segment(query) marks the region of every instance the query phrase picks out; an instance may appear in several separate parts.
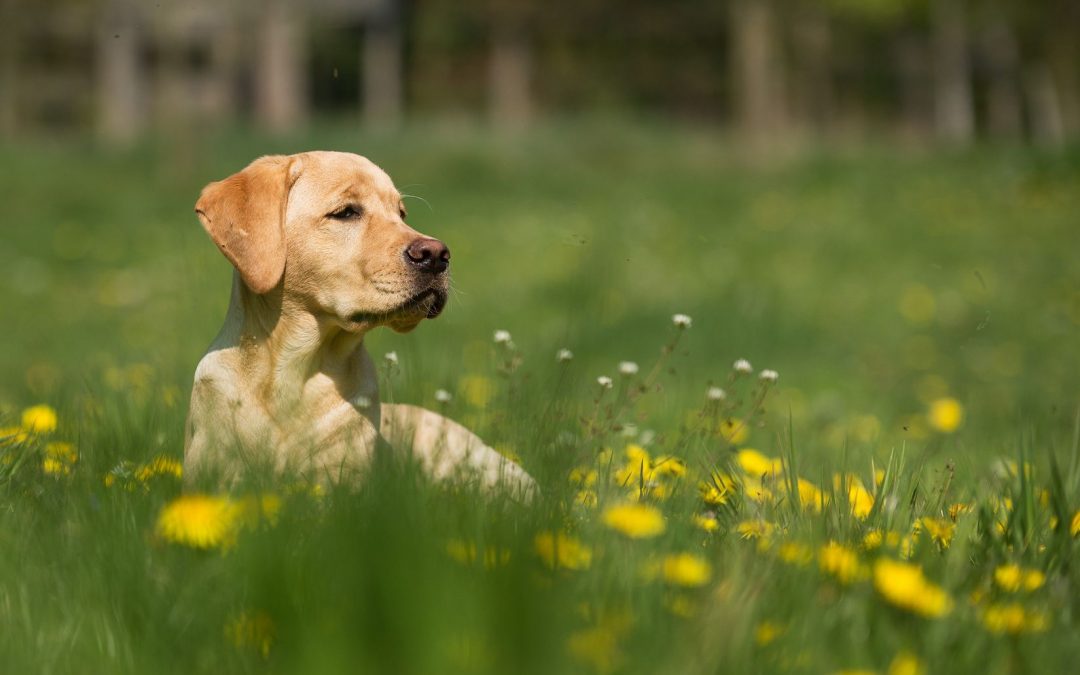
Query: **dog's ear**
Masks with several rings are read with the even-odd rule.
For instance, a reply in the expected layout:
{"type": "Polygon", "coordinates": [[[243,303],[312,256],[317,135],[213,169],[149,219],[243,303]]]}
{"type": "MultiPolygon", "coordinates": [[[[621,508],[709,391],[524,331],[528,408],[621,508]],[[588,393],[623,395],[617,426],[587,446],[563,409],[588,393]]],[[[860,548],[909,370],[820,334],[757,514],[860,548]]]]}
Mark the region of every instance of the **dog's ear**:
{"type": "Polygon", "coordinates": [[[298,157],[267,156],[255,160],[243,170],[223,180],[211,183],[203,189],[195,209],[202,226],[238,271],[245,284],[255,293],[262,294],[274,288],[281,279],[285,265],[284,219],[288,193],[300,174],[302,163],[298,157]]]}

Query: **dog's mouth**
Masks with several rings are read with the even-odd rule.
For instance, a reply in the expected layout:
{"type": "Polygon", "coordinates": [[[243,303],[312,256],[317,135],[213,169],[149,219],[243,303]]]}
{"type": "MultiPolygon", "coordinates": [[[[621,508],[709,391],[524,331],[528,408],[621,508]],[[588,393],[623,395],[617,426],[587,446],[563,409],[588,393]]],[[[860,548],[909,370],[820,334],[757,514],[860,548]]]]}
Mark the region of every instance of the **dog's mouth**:
{"type": "Polygon", "coordinates": [[[433,319],[440,315],[445,307],[447,300],[447,292],[442,289],[432,287],[421,292],[415,295],[404,303],[399,312],[412,313],[413,309],[425,311],[426,318],[433,319]]]}
{"type": "Polygon", "coordinates": [[[448,295],[447,290],[437,287],[430,287],[411,296],[394,309],[386,312],[379,313],[359,312],[349,318],[355,323],[383,323],[415,316],[421,313],[428,319],[433,319],[440,315],[447,303],[448,295]]]}

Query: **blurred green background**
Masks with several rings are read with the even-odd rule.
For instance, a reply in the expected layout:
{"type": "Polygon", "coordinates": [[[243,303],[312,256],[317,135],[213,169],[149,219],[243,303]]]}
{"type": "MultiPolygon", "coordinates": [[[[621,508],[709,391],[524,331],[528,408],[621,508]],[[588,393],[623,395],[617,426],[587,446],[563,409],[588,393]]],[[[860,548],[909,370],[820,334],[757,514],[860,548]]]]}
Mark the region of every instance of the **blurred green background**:
{"type": "Polygon", "coordinates": [[[411,223],[451,244],[456,290],[448,314],[410,336],[373,335],[370,347],[407,354],[403,397],[429,403],[435,388],[462,389],[461,378],[490,363],[490,332],[510,329],[535,372],[562,346],[574,350],[582,382],[613,371],[618,360],[651,361],[671,313],[688,312],[697,322],[665,413],[675,417],[739,356],[782,372],[779,407],[836,447],[853,434],[865,442],[905,429],[921,440],[926,403],[954,395],[989,434],[1025,421],[1065,428],[1075,413],[1080,270],[1070,259],[1077,245],[1078,152],[1072,140],[1080,128],[1080,8],[1065,0],[971,2],[967,0],[681,0],[675,3],[399,0],[144,3],[127,0],[5,2],[0,4],[0,184],[4,192],[0,300],[9,328],[0,338],[0,401],[10,408],[148,374],[182,406],[194,365],[224,315],[229,269],[197,226],[191,210],[200,188],[263,154],[323,148],[359,152],[383,166],[413,200],[411,223]]]}
{"type": "MultiPolygon", "coordinates": [[[[0,647],[13,670],[128,672],[739,672],[886,667],[902,649],[957,672],[1061,672],[1076,660],[1075,542],[1060,525],[1076,510],[1080,352],[1080,6],[1069,0],[745,0],[275,1],[0,0],[0,427],[15,429],[23,408],[42,402],[59,409],[57,435],[6,441],[0,471],[0,647]],[[529,507],[426,481],[406,468],[375,467],[376,479],[314,497],[291,483],[253,483],[279,494],[284,506],[226,555],[167,545],[154,524],[182,487],[169,473],[133,479],[159,456],[179,459],[192,372],[223,321],[232,271],[193,217],[198,190],[262,155],[313,149],[359,152],[382,166],[408,195],[409,224],[450,244],[454,290],[446,313],[407,336],[378,331],[366,341],[375,358],[396,350],[401,372],[383,381],[383,396],[447,411],[520,460],[541,481],[545,497],[529,507]],[[832,507],[815,519],[791,501],[702,505],[697,480],[728,466],[730,444],[684,425],[711,385],[727,386],[735,358],[781,374],[746,445],[799,462],[799,473],[829,490],[829,474],[854,469],[870,487],[872,468],[906,457],[898,479],[873,492],[885,507],[865,523],[851,518],[834,483],[832,507]],[[949,502],[979,503],[945,556],[923,535],[916,561],[958,598],[952,620],[927,622],[882,603],[868,582],[846,588],[813,567],[782,566],[736,529],[746,517],[773,520],[791,541],[817,546],[834,538],[856,547],[871,527],[908,532],[921,516],[944,518],[949,502]],[[656,432],[649,452],[682,456],[691,472],[664,502],[670,529],[653,542],[630,542],[603,525],[566,480],[571,465],[593,466],[600,446],[621,451],[624,424],[656,432]],[[1053,625],[1042,641],[991,635],[961,598],[985,587],[997,564],[1017,560],[1047,570],[1049,581],[1038,600],[1053,625]],[[689,590],[641,580],[641,567],[673,552],[691,552],[714,565],[709,584],[689,590]],[[596,549],[592,570],[547,569],[536,556],[536,533],[565,530],[596,549]],[[617,364],[634,360],[645,375],[672,338],[674,313],[694,318],[650,392],[631,404],[617,364]],[[994,458],[1030,459],[1044,472],[1051,450],[1067,465],[1064,478],[1038,494],[1027,469],[990,478],[994,458]],[[926,413],[940,399],[956,399],[964,414],[955,430],[934,430],[926,413]],[[523,360],[511,377],[500,373],[494,330],[509,330],[523,360]],[[266,615],[275,647],[228,633],[240,618],[266,615]],[[766,659],[751,635],[765,621],[791,627],[766,659]],[[617,378],[612,397],[597,405],[599,375],[617,378]],[[692,524],[705,508],[719,519],[709,535],[692,524]],[[1022,507],[1003,517],[998,506],[1011,499],[1022,507]],[[576,356],[563,367],[554,358],[564,347],[576,356]],[[74,443],[54,457],[48,440],[74,443]]],[[[600,478],[602,507],[628,495],[600,478]]]]}
{"type": "Polygon", "coordinates": [[[771,404],[779,422],[792,413],[800,429],[839,449],[847,436],[888,446],[896,440],[926,438],[923,415],[930,400],[951,395],[963,402],[974,429],[992,436],[1033,424],[1067,431],[1076,412],[1077,333],[1080,328],[1080,268],[1073,260],[1078,241],[1080,159],[1074,151],[1044,152],[1017,147],[981,148],[943,154],[868,148],[842,154],[824,151],[763,168],[737,160],[726,136],[709,130],[581,120],[542,126],[511,140],[492,139],[482,128],[442,129],[419,125],[392,134],[366,135],[333,123],[296,137],[274,138],[239,131],[215,132],[179,145],[167,140],[120,152],[84,144],[15,143],[2,149],[7,227],[0,262],[6,329],[0,337],[0,399],[12,407],[40,400],[56,402],[149,377],[182,409],[195,365],[222,322],[232,269],[200,229],[191,209],[203,183],[225,176],[259,154],[329,147],[363,153],[387,169],[410,199],[410,224],[449,243],[455,255],[450,311],[407,336],[377,332],[368,341],[374,355],[396,349],[402,356],[404,377],[394,397],[433,406],[436,388],[463,394],[463,377],[490,373],[492,331],[509,329],[525,355],[524,372],[539,376],[552,369],[557,348],[574,350],[573,377],[584,387],[625,359],[650,364],[667,338],[672,313],[687,312],[695,323],[675,358],[656,412],[670,419],[700,401],[708,384],[721,382],[735,357],[781,372],[779,394],[771,404]]]}

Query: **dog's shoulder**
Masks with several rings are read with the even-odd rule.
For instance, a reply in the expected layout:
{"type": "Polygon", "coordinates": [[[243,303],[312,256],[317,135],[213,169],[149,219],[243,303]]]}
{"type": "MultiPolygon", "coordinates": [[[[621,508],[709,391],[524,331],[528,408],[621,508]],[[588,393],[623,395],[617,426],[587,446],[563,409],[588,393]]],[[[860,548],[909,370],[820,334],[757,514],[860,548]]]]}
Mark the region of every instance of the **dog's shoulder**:
{"type": "Polygon", "coordinates": [[[238,361],[230,350],[210,350],[200,361],[196,369],[192,389],[191,412],[195,414],[213,413],[215,409],[225,406],[237,407],[243,405],[244,394],[241,389],[241,378],[238,369],[238,361]]]}

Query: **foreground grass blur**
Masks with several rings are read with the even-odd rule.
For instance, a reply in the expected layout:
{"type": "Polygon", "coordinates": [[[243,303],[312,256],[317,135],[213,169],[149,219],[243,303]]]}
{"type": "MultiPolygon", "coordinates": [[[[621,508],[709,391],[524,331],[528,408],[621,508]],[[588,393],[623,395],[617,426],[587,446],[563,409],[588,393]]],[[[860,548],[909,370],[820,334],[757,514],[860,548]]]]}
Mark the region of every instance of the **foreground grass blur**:
{"type": "Polygon", "coordinates": [[[0,279],[7,327],[0,337],[0,525],[6,552],[0,591],[0,648],[12,670],[123,672],[674,672],[1063,671],[1078,657],[1075,553],[1080,476],[1076,437],[1080,268],[1075,266],[1078,158],[1004,150],[952,157],[830,156],[772,168],[748,168],[729,158],[722,141],[704,134],[572,127],[509,143],[418,130],[392,139],[361,139],[334,129],[282,143],[240,136],[105,156],[92,148],[28,146],[0,150],[9,196],[0,279]],[[181,432],[192,369],[225,311],[229,270],[189,212],[198,188],[264,152],[312,147],[356,150],[381,163],[410,195],[410,223],[447,240],[454,251],[456,294],[446,316],[408,336],[373,335],[368,346],[382,365],[384,397],[428,405],[467,423],[538,476],[544,495],[527,507],[459,486],[431,485],[403,458],[382,458],[363,486],[321,487],[298,477],[253,476],[236,494],[180,497],[181,432]]]}

